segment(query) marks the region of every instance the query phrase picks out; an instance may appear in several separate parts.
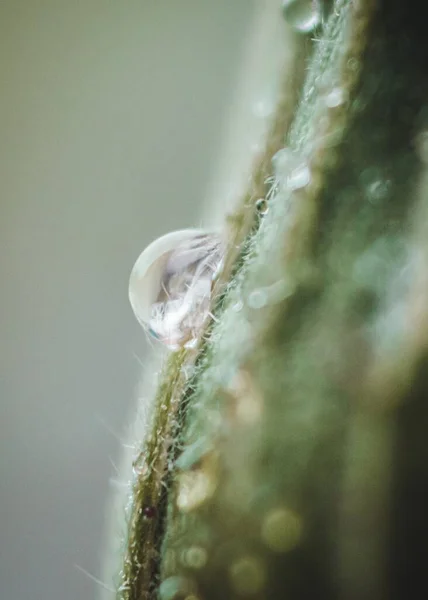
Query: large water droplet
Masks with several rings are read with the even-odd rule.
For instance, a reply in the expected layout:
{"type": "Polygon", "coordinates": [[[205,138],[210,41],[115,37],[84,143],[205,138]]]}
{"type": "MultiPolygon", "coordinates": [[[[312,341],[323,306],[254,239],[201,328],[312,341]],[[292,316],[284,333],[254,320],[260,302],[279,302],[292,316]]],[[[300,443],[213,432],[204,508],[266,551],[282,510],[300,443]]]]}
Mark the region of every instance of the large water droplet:
{"type": "Polygon", "coordinates": [[[274,174],[277,179],[283,179],[284,175],[295,163],[295,156],[291,150],[287,148],[282,148],[273,155],[272,159],[272,163],[274,174]]]}
{"type": "Polygon", "coordinates": [[[221,267],[223,255],[223,246],[218,235],[198,230],[181,230],[161,237],[146,248],[137,260],[131,272],[129,287],[130,302],[137,319],[145,329],[171,349],[192,345],[208,317],[213,281],[221,267]]]}
{"type": "Polygon", "coordinates": [[[335,108],[343,104],[346,99],[346,95],[344,90],[340,87],[335,87],[327,93],[325,97],[325,102],[328,108],[335,108]]]}
{"type": "Polygon", "coordinates": [[[306,163],[302,163],[290,172],[287,178],[287,185],[290,190],[296,190],[305,187],[310,183],[311,179],[311,171],[306,163]]]}
{"type": "Polygon", "coordinates": [[[312,31],[322,23],[322,7],[319,0],[283,0],[282,6],[284,17],[291,27],[297,31],[303,33],[308,33],[312,31]]]}

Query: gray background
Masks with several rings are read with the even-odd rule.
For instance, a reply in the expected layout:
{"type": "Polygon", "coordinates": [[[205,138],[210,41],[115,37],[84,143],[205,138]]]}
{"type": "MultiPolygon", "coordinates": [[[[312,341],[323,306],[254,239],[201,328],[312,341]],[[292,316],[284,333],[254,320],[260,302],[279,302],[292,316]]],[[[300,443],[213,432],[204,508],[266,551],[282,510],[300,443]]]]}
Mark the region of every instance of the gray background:
{"type": "Polygon", "coordinates": [[[231,99],[245,35],[255,3],[250,0],[80,0],[3,0],[0,4],[0,155],[1,209],[0,226],[1,336],[0,429],[0,598],[18,600],[66,600],[97,597],[96,584],[74,567],[75,563],[99,576],[110,477],[115,475],[110,459],[118,460],[120,443],[108,429],[123,434],[147,351],[145,339],[132,314],[127,299],[128,275],[134,261],[147,242],[170,230],[200,224],[200,204],[221,143],[221,124],[231,99]]]}

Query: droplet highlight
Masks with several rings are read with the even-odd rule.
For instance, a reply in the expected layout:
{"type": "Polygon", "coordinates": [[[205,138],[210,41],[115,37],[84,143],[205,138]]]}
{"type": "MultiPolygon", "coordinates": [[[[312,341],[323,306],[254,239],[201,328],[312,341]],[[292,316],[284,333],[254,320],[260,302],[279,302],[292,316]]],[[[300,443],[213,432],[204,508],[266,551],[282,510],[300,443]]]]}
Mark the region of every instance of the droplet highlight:
{"type": "Polygon", "coordinates": [[[135,315],[140,324],[154,337],[171,349],[192,346],[197,340],[199,334],[209,316],[209,309],[213,286],[213,282],[218,275],[223,261],[223,245],[218,235],[198,230],[184,230],[168,234],[153,242],[138,258],[132,270],[129,285],[129,299],[135,315]]]}
{"type": "Polygon", "coordinates": [[[325,99],[325,104],[330,108],[335,108],[343,104],[346,99],[346,95],[342,87],[335,87],[326,94],[325,99]]]}
{"type": "Polygon", "coordinates": [[[268,203],[265,198],[259,198],[256,202],[256,207],[257,211],[260,216],[263,216],[267,214],[269,209],[268,203]]]}
{"type": "Polygon", "coordinates": [[[302,33],[309,33],[315,30],[322,22],[322,7],[319,0],[283,0],[282,5],[283,15],[288,24],[296,31],[302,33]]]}
{"type": "Polygon", "coordinates": [[[311,179],[311,172],[307,164],[303,163],[291,171],[287,178],[286,182],[289,189],[293,191],[304,188],[310,183],[311,179]]]}

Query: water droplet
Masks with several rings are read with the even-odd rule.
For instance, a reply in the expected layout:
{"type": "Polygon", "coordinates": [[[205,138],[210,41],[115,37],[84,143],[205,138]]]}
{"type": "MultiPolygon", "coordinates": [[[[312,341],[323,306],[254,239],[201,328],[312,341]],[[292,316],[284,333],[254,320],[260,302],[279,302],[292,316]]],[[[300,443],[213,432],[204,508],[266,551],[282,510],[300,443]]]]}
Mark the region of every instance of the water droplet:
{"type": "Polygon", "coordinates": [[[195,584],[191,579],[181,576],[173,576],[164,580],[159,587],[159,600],[185,600],[195,593],[195,584]]]}
{"type": "Polygon", "coordinates": [[[242,310],[243,306],[243,302],[240,300],[236,302],[232,305],[232,310],[235,312],[239,312],[242,310]]]}
{"type": "Polygon", "coordinates": [[[292,151],[287,148],[283,148],[275,153],[271,160],[272,162],[273,170],[277,179],[280,179],[284,177],[284,173],[289,170],[291,165],[295,164],[295,156],[292,151]]]}
{"type": "Polygon", "coordinates": [[[310,183],[311,179],[311,172],[307,164],[303,163],[291,171],[287,178],[287,185],[290,190],[295,190],[300,189],[306,186],[310,183]]]}
{"type": "Polygon", "coordinates": [[[417,152],[420,159],[423,163],[428,164],[428,131],[424,130],[417,135],[415,142],[417,152]]]}
{"type": "Polygon", "coordinates": [[[184,512],[188,512],[194,510],[203,504],[212,497],[217,486],[217,457],[214,452],[209,452],[203,456],[195,467],[179,474],[178,478],[177,507],[184,512]]]}
{"type": "Polygon", "coordinates": [[[274,551],[283,552],[289,551],[297,545],[301,539],[302,529],[302,525],[300,517],[290,510],[286,508],[278,508],[269,512],[263,521],[261,535],[263,540],[268,547],[274,551]]]}
{"type": "Polygon", "coordinates": [[[194,344],[201,329],[208,318],[213,279],[217,276],[222,263],[223,249],[219,236],[199,230],[184,230],[167,234],[149,245],[136,261],[131,273],[129,287],[130,302],[137,319],[145,329],[171,349],[194,344]]]}
{"type": "Polygon", "coordinates": [[[256,208],[259,214],[259,215],[263,216],[268,213],[269,207],[267,202],[265,198],[261,198],[256,201],[256,208]]]}
{"type": "Polygon", "coordinates": [[[278,303],[291,295],[294,290],[293,284],[285,279],[281,279],[265,287],[257,288],[249,292],[246,301],[248,308],[255,310],[261,309],[268,305],[278,303]]]}
{"type": "Polygon", "coordinates": [[[182,562],[185,566],[195,570],[200,569],[205,566],[208,556],[207,550],[205,548],[198,546],[192,546],[182,552],[182,562]]]}
{"type": "Polygon", "coordinates": [[[235,561],[231,566],[229,572],[232,585],[236,592],[243,595],[250,594],[254,594],[261,591],[264,586],[266,578],[266,570],[261,560],[252,556],[244,556],[235,561]]]}
{"type": "Polygon", "coordinates": [[[268,298],[269,300],[268,294],[266,288],[259,288],[250,292],[250,293],[247,299],[247,305],[252,309],[258,309],[262,308],[268,304],[268,298]]]}
{"type": "Polygon", "coordinates": [[[322,18],[322,8],[319,0],[283,0],[282,7],[284,16],[289,25],[298,32],[305,33],[311,32],[321,24],[322,18]]]}
{"type": "Polygon", "coordinates": [[[378,180],[373,182],[368,186],[367,191],[369,198],[371,202],[375,203],[387,196],[391,186],[390,180],[378,180]]]}
{"type": "Polygon", "coordinates": [[[326,94],[325,98],[325,102],[328,108],[333,108],[337,107],[341,105],[345,102],[346,95],[342,87],[334,87],[330,92],[326,94]]]}
{"type": "Polygon", "coordinates": [[[355,58],[350,58],[347,62],[347,66],[351,71],[355,72],[358,70],[359,66],[359,61],[355,58]]]}
{"type": "Polygon", "coordinates": [[[387,179],[382,169],[375,167],[370,167],[363,170],[359,177],[361,184],[364,188],[370,202],[374,204],[386,197],[391,189],[391,180],[387,179]]]}

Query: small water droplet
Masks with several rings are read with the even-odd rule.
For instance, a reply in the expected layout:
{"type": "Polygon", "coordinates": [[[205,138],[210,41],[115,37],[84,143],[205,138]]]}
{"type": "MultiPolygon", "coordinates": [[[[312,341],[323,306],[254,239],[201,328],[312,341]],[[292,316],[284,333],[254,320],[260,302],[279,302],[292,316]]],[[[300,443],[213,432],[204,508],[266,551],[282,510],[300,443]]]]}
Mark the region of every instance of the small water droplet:
{"type": "Polygon", "coordinates": [[[301,539],[302,529],[302,525],[300,517],[290,510],[284,507],[272,510],[268,513],[263,521],[261,534],[263,540],[268,547],[274,551],[283,552],[289,551],[297,545],[301,539]]]}
{"type": "Polygon", "coordinates": [[[256,202],[256,208],[259,214],[259,215],[263,216],[268,213],[269,208],[268,203],[265,198],[259,198],[256,202]]]}
{"type": "Polygon", "coordinates": [[[418,155],[420,159],[423,163],[428,164],[428,131],[426,130],[420,132],[416,137],[415,144],[418,155]]]}
{"type": "Polygon", "coordinates": [[[350,58],[347,62],[347,66],[349,70],[356,72],[358,70],[359,66],[359,61],[355,58],[350,58]]]}
{"type": "Polygon", "coordinates": [[[192,546],[183,551],[182,556],[182,562],[185,566],[195,570],[200,569],[205,566],[208,556],[207,550],[205,548],[198,546],[192,546]]]}
{"type": "Polygon", "coordinates": [[[310,183],[311,179],[311,172],[307,164],[303,163],[291,171],[287,178],[287,185],[290,190],[297,190],[306,187],[310,183]]]}
{"type": "Polygon", "coordinates": [[[325,97],[325,102],[328,108],[334,108],[342,105],[345,101],[346,96],[343,88],[339,87],[334,87],[331,91],[327,93],[325,97]]]}
{"type": "Polygon", "coordinates": [[[133,461],[132,466],[133,473],[134,477],[138,477],[139,478],[143,477],[144,478],[148,476],[150,470],[148,465],[142,453],[139,453],[133,461]]]}
{"type": "Polygon", "coordinates": [[[367,190],[370,202],[375,203],[387,196],[391,186],[391,182],[388,180],[377,180],[368,185],[367,190]]]}
{"type": "Polygon", "coordinates": [[[266,288],[259,288],[250,292],[250,293],[247,299],[247,304],[249,308],[256,310],[262,308],[268,304],[268,294],[266,288]]]}
{"type": "Polygon", "coordinates": [[[307,33],[311,32],[321,24],[322,20],[322,8],[319,0],[283,0],[282,5],[283,13],[286,20],[291,27],[297,31],[303,33],[307,33]]]}
{"type": "Polygon", "coordinates": [[[173,576],[162,581],[159,587],[159,600],[185,600],[195,592],[195,583],[191,579],[181,576],[173,576]]]}
{"type": "Polygon", "coordinates": [[[209,315],[209,308],[212,291],[212,282],[218,274],[223,259],[223,247],[218,236],[198,230],[184,230],[165,235],[148,246],[135,263],[130,276],[129,295],[131,305],[138,321],[150,334],[172,349],[197,343],[197,337],[209,315]]]}
{"type": "Polygon", "coordinates": [[[232,310],[235,312],[239,312],[242,310],[243,306],[243,302],[240,300],[239,300],[232,305],[232,310]]]}
{"type": "Polygon", "coordinates": [[[266,570],[262,561],[256,557],[250,556],[244,556],[232,563],[229,573],[232,585],[236,592],[243,595],[251,594],[255,594],[261,591],[264,586],[266,578],[266,570]]]}
{"type": "Polygon", "coordinates": [[[293,294],[295,288],[293,284],[285,279],[281,279],[273,283],[264,287],[257,288],[249,292],[246,300],[246,304],[250,309],[255,310],[263,308],[268,305],[278,303],[293,294]]]}
{"type": "Polygon", "coordinates": [[[184,512],[188,512],[194,510],[203,504],[212,497],[217,486],[217,457],[214,452],[208,452],[198,461],[197,466],[179,474],[178,478],[177,507],[184,512]]]}
{"type": "Polygon", "coordinates": [[[292,151],[287,148],[283,148],[275,153],[272,158],[272,164],[273,170],[277,179],[281,179],[286,171],[288,171],[295,161],[295,156],[292,151]]]}

